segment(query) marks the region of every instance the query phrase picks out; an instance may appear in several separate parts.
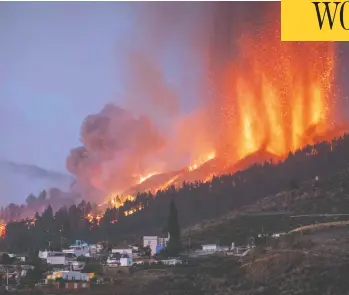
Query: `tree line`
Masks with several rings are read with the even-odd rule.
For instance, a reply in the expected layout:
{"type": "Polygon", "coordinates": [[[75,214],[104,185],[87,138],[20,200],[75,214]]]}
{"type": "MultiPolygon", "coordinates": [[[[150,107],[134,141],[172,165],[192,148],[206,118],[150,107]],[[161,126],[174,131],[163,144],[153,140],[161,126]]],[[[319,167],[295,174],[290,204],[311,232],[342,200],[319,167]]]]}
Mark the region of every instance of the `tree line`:
{"type": "Polygon", "coordinates": [[[349,159],[349,136],[345,135],[330,142],[321,142],[312,146],[308,146],[289,154],[285,160],[278,163],[267,161],[262,164],[255,164],[245,170],[230,174],[213,177],[210,182],[204,182],[183,183],[182,187],[177,189],[173,186],[155,193],[147,192],[138,193],[134,201],[128,201],[119,208],[108,208],[100,220],[88,221],[86,215],[93,212],[95,205],[83,201],[79,204],[63,207],[54,212],[52,207],[48,206],[42,214],[36,214],[34,221],[26,220],[8,223],[5,236],[0,245],[4,250],[9,249],[14,252],[31,252],[46,248],[59,249],[66,246],[76,239],[82,239],[92,243],[106,240],[110,244],[115,244],[127,241],[137,242],[144,235],[157,235],[166,232],[167,228],[168,209],[171,201],[175,201],[178,212],[178,218],[181,228],[200,222],[204,219],[214,218],[233,210],[252,203],[267,196],[295,186],[299,183],[316,177],[327,177],[348,167],[349,159]],[[125,212],[140,207],[144,209],[125,217],[125,212]]]}

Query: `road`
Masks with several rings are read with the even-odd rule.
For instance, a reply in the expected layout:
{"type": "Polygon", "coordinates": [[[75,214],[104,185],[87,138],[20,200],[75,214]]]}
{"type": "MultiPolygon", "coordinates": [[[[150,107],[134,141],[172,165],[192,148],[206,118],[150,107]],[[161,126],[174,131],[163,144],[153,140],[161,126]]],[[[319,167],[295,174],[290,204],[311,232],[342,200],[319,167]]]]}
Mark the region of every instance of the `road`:
{"type": "Polygon", "coordinates": [[[302,215],[298,215],[290,216],[290,218],[294,218],[309,217],[327,217],[344,216],[349,216],[349,212],[348,214],[330,214],[324,213],[326,214],[312,214],[302,215]]]}
{"type": "Polygon", "coordinates": [[[298,232],[309,229],[318,229],[335,226],[340,226],[349,225],[349,220],[345,220],[347,221],[340,221],[323,223],[319,223],[310,225],[302,226],[288,232],[288,234],[295,232],[298,232]]]}

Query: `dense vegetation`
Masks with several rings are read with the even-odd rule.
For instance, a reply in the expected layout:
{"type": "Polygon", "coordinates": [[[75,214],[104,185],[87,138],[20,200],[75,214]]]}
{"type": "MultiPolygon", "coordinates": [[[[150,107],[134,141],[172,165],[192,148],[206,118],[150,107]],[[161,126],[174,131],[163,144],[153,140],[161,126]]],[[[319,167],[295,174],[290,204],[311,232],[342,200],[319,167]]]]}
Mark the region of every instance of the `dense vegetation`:
{"type": "Polygon", "coordinates": [[[349,135],[329,142],[322,142],[313,146],[309,146],[290,154],[283,162],[277,163],[266,162],[261,165],[255,165],[245,170],[229,175],[214,177],[211,182],[205,183],[198,182],[192,183],[184,183],[182,189],[171,187],[164,191],[158,191],[155,196],[150,193],[139,193],[135,201],[128,201],[120,209],[107,209],[98,226],[95,221],[91,223],[85,218],[88,213],[94,210],[93,205],[83,202],[81,204],[59,209],[55,214],[50,206],[41,215],[37,214],[34,222],[26,221],[12,222],[8,224],[5,238],[2,242],[2,247],[16,252],[31,251],[36,251],[40,248],[59,248],[66,245],[76,239],[83,239],[89,242],[104,241],[111,243],[119,243],[123,241],[137,240],[142,235],[160,234],[166,229],[169,204],[171,200],[175,200],[181,227],[186,227],[201,221],[223,215],[231,211],[253,203],[266,197],[289,188],[296,188],[301,182],[312,179],[316,176],[321,178],[329,176],[346,168],[349,162],[349,135]],[[136,207],[144,207],[144,209],[126,217],[124,212],[136,207]]]}

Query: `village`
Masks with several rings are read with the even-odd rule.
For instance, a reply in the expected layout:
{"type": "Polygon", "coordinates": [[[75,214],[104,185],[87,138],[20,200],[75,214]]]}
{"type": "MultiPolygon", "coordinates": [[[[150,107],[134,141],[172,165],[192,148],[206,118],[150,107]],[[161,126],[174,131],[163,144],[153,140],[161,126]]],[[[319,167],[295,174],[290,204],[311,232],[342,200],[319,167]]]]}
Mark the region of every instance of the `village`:
{"type": "MultiPolygon", "coordinates": [[[[175,257],[162,257],[161,253],[165,250],[168,244],[170,236],[165,237],[155,236],[145,236],[142,238],[143,244],[139,245],[132,245],[122,248],[106,248],[104,243],[90,244],[81,240],[77,240],[67,248],[60,251],[52,251],[48,249],[42,250],[38,252],[37,257],[45,269],[33,284],[35,288],[53,288],[57,291],[62,290],[78,290],[90,288],[91,284],[98,285],[102,285],[108,282],[112,282],[114,278],[121,274],[128,274],[137,269],[144,267],[154,267],[159,266],[163,267],[184,266],[188,264],[187,259],[199,259],[204,256],[211,255],[234,256],[238,259],[247,255],[252,251],[255,246],[253,242],[249,244],[241,246],[237,246],[233,243],[229,246],[223,246],[215,244],[207,244],[203,245],[198,249],[187,250],[175,257]]],[[[3,253],[2,256],[7,258],[7,262],[3,260],[0,266],[0,272],[2,272],[2,288],[8,291],[13,291],[17,290],[23,286],[23,282],[29,282],[25,279],[35,266],[30,264],[29,259],[26,255],[22,255],[10,253],[3,253]]],[[[282,234],[274,234],[272,238],[277,238],[282,234]]]]}

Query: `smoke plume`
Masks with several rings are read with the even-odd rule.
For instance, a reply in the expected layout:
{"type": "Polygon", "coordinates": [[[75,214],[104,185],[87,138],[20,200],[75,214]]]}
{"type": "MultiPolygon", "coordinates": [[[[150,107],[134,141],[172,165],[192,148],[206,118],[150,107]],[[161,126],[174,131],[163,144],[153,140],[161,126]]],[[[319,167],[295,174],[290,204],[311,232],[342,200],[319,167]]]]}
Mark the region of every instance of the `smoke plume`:
{"type": "Polygon", "coordinates": [[[72,174],[77,175],[87,194],[89,189],[97,189],[103,192],[107,190],[122,190],[134,183],[138,176],[144,172],[143,164],[148,156],[160,150],[164,144],[164,139],[154,126],[149,118],[145,116],[135,117],[128,111],[120,107],[108,103],[99,113],[88,116],[83,123],[81,129],[81,141],[83,146],[73,149],[67,159],[67,168],[72,174]]]}
{"type": "MultiPolygon", "coordinates": [[[[187,164],[200,149],[199,144],[205,136],[205,126],[200,122],[204,113],[196,111],[183,117],[183,108],[190,108],[194,101],[204,101],[207,97],[204,87],[192,87],[206,82],[202,70],[206,60],[207,35],[205,31],[209,26],[209,11],[212,5],[188,3],[140,3],[134,5],[137,18],[132,36],[119,48],[117,54],[121,55],[123,61],[120,65],[123,75],[124,92],[121,96],[123,107],[112,103],[104,107],[101,112],[87,116],[81,127],[81,146],[71,150],[67,160],[67,169],[78,179],[74,189],[79,191],[86,197],[94,198],[112,192],[121,192],[130,186],[138,183],[141,175],[168,170],[187,164]],[[176,85],[172,83],[173,77],[163,68],[166,60],[177,63],[172,66],[180,69],[181,74],[176,85]],[[187,88],[187,97],[183,97],[183,87],[187,88]]],[[[212,148],[208,142],[203,149],[208,150],[212,148]]]]}
{"type": "Polygon", "coordinates": [[[67,160],[67,169],[78,178],[76,187],[85,197],[105,196],[112,192],[120,193],[140,182],[141,176],[175,170],[190,164],[205,154],[217,152],[228,162],[237,161],[261,149],[279,156],[300,147],[300,138],[314,122],[318,126],[325,122],[323,111],[328,103],[326,96],[331,85],[332,69],[332,45],[319,45],[311,49],[307,44],[303,47],[295,45],[281,45],[278,36],[280,3],[241,3],[237,2],[197,3],[140,3],[134,4],[137,15],[132,34],[119,48],[117,53],[122,57],[119,66],[123,74],[124,92],[116,100],[124,102],[122,107],[112,103],[104,107],[101,112],[87,116],[81,127],[81,146],[72,150],[67,160]],[[312,94],[318,100],[305,106],[304,111],[291,107],[302,104],[293,102],[293,95],[284,94],[282,89],[293,89],[292,83],[296,83],[302,90],[298,96],[310,100],[312,94]],[[304,67],[303,61],[299,62],[308,48],[318,56],[322,55],[323,59],[316,64],[312,58],[304,74],[291,76],[302,71],[304,67]],[[307,89],[309,74],[315,71],[310,67],[316,67],[317,76],[312,74],[314,89],[307,89]],[[325,78],[322,69],[325,65],[329,70],[325,78]],[[304,115],[303,123],[295,122],[304,115]],[[270,57],[271,53],[276,58],[276,64],[270,57]],[[284,137],[285,144],[279,139],[284,137]],[[279,138],[274,136],[279,133],[279,138]]]}

